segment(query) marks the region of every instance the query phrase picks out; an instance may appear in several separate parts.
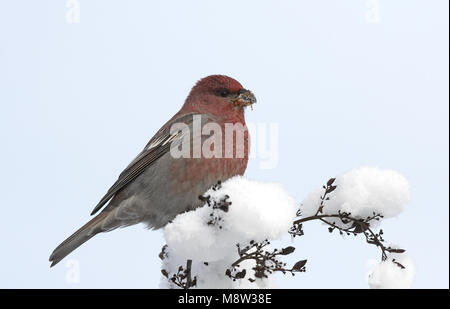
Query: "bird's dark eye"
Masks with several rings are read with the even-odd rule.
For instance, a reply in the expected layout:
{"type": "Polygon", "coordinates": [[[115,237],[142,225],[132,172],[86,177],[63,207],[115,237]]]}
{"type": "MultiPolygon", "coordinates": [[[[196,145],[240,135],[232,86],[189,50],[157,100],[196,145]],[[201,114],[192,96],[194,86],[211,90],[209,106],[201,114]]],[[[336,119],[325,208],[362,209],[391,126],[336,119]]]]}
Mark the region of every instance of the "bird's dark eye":
{"type": "Polygon", "coordinates": [[[225,97],[229,95],[230,94],[229,90],[225,89],[220,89],[218,92],[218,93],[221,97],[225,97]]]}

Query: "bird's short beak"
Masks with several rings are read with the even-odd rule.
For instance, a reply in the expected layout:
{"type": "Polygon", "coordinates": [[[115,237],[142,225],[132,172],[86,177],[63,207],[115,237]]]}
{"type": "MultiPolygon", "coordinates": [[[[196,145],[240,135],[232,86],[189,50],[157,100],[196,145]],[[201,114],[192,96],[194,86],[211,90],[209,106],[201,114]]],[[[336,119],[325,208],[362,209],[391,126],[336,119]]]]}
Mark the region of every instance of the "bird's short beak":
{"type": "Polygon", "coordinates": [[[256,103],[257,100],[256,99],[254,95],[251,91],[245,89],[241,89],[239,92],[238,96],[234,99],[232,101],[234,105],[239,107],[243,108],[247,106],[251,106],[251,105],[256,103]]]}

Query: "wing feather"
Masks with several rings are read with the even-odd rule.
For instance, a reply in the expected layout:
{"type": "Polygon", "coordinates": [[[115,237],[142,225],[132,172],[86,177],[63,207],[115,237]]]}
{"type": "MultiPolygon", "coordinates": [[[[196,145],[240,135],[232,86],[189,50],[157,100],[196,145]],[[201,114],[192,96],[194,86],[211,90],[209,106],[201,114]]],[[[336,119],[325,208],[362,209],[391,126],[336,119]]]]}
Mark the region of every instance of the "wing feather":
{"type": "Polygon", "coordinates": [[[92,216],[101,209],[113,196],[137,177],[148,167],[158,160],[162,156],[170,151],[172,143],[179,143],[183,138],[181,131],[174,134],[170,134],[169,130],[164,130],[157,133],[157,135],[150,141],[148,146],[132,161],[126,169],[122,172],[117,180],[110,188],[95,207],[91,213],[92,216]]]}
{"type": "MultiPolygon", "coordinates": [[[[147,168],[164,155],[170,151],[171,147],[179,145],[183,140],[186,133],[189,134],[193,124],[194,113],[188,113],[170,122],[173,123],[185,123],[189,128],[188,132],[179,131],[172,134],[170,132],[170,125],[165,125],[149,142],[144,149],[127,167],[119,176],[117,180],[110,188],[94,208],[91,214],[92,215],[99,211],[112,197],[136,178],[147,168]]],[[[215,121],[215,117],[208,114],[200,114],[202,123],[205,121],[215,121]]]]}

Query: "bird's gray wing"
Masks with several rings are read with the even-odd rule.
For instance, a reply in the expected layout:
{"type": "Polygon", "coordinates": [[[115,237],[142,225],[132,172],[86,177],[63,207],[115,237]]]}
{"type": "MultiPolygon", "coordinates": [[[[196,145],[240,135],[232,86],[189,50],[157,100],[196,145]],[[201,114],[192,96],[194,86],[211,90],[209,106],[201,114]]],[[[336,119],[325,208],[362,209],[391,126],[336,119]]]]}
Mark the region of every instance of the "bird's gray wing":
{"type": "MultiPolygon", "coordinates": [[[[170,151],[171,146],[179,144],[183,140],[185,132],[179,131],[172,134],[170,132],[170,125],[167,125],[156,134],[150,141],[143,150],[128,166],[120,175],[116,182],[111,187],[95,207],[90,215],[92,215],[99,211],[113,196],[137,177],[148,167],[158,160],[162,156],[170,151]]],[[[172,124],[177,122],[186,124],[190,127],[192,127],[192,120],[193,114],[188,114],[174,120],[172,124]]]]}

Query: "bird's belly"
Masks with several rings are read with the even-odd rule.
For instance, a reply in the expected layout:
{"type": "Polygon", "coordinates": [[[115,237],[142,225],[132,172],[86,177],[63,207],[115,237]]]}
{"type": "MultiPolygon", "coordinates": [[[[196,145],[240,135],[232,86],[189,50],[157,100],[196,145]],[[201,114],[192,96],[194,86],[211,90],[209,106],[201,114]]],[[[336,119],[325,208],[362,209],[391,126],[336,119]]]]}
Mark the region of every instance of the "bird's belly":
{"type": "Polygon", "coordinates": [[[163,227],[180,213],[193,209],[202,205],[199,196],[206,192],[210,187],[220,181],[224,181],[236,175],[242,175],[246,168],[248,158],[213,158],[209,159],[203,158],[185,158],[175,159],[168,154],[162,157],[145,171],[120,193],[123,197],[122,201],[114,211],[116,219],[120,218],[125,226],[141,222],[146,223],[150,228],[157,229],[163,227]]]}

